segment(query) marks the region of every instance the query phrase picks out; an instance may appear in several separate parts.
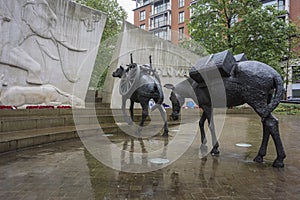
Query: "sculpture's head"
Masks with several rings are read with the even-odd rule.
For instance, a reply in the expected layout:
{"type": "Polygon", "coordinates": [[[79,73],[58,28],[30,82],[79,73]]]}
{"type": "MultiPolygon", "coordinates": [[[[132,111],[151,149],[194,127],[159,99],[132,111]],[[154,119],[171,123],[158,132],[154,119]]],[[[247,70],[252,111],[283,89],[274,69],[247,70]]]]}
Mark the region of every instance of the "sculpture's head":
{"type": "Polygon", "coordinates": [[[184,99],[185,101],[184,97],[183,97],[175,91],[175,87],[171,84],[165,84],[164,87],[165,87],[172,90],[172,91],[169,98],[172,104],[172,111],[171,118],[174,120],[178,120],[179,118],[180,110],[183,104],[184,104],[184,99]]]}
{"type": "Polygon", "coordinates": [[[112,75],[114,77],[116,77],[121,78],[126,71],[121,65],[120,67],[116,69],[117,70],[113,72],[112,75]]]}
{"type": "Polygon", "coordinates": [[[50,7],[47,1],[45,0],[27,0],[25,4],[23,5],[22,10],[22,19],[30,28],[34,33],[42,37],[47,38],[51,38],[51,29],[52,29],[56,26],[57,22],[57,17],[56,15],[50,7]]]}

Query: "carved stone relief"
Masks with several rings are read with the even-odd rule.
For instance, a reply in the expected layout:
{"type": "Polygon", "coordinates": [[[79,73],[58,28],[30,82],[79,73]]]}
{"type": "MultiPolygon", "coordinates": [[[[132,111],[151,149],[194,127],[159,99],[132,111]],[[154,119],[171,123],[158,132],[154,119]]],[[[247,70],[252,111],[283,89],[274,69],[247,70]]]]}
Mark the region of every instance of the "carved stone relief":
{"type": "Polygon", "coordinates": [[[98,48],[106,20],[106,15],[102,13],[88,8],[67,0],[0,0],[0,67],[1,83],[0,104],[20,106],[24,104],[40,104],[44,103],[65,104],[72,104],[71,99],[76,99],[75,105],[80,106],[84,106],[84,100],[98,48]],[[15,97],[21,98],[18,101],[15,97]]]}

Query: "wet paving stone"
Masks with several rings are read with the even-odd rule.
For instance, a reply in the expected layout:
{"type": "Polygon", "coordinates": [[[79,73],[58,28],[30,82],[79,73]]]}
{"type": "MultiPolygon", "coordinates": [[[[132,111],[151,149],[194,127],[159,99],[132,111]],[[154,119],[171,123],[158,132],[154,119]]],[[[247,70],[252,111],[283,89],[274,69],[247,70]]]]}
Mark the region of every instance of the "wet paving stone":
{"type": "MultiPolygon", "coordinates": [[[[252,115],[233,115],[227,115],[225,125],[219,139],[220,145],[220,155],[215,157],[208,155],[204,157],[198,156],[201,154],[199,137],[198,136],[187,151],[176,161],[164,168],[146,173],[130,173],[114,170],[102,164],[84,147],[80,140],[72,140],[55,143],[0,155],[0,199],[42,200],[77,199],[83,200],[136,199],[152,199],[165,200],[173,199],[188,200],[193,199],[202,200],[254,200],[259,199],[263,200],[300,199],[300,116],[278,116],[281,134],[287,156],[284,169],[277,169],[272,167],[272,163],[276,156],[275,148],[273,143],[270,139],[265,163],[259,164],[253,162],[261,142],[262,130],[259,117],[252,115]],[[245,143],[253,145],[248,147],[238,147],[236,143],[245,143]]],[[[132,148],[129,141],[123,137],[110,137],[113,142],[122,148],[126,148],[131,151],[141,152],[154,150],[165,143],[161,137],[155,137],[144,141],[136,140],[132,148]]]]}

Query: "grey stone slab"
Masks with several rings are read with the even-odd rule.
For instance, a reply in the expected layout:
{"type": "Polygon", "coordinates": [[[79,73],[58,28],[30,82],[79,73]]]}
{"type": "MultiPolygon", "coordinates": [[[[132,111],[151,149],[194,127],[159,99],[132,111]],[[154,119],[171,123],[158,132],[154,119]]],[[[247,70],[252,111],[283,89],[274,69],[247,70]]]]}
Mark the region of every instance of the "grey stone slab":
{"type": "Polygon", "coordinates": [[[50,105],[56,105],[67,104],[80,107],[84,107],[84,101],[100,41],[106,20],[106,15],[99,11],[85,7],[70,0],[0,0],[0,33],[1,37],[0,46],[0,98],[1,104],[22,107],[29,105],[37,105],[41,104],[50,105]]]}

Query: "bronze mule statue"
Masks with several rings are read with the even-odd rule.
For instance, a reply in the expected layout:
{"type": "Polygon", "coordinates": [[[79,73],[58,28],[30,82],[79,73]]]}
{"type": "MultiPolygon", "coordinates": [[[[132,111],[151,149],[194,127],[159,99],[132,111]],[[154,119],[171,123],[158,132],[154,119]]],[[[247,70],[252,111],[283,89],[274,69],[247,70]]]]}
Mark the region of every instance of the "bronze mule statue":
{"type": "MultiPolygon", "coordinates": [[[[242,61],[240,62],[236,62],[229,76],[222,77],[226,93],[227,107],[237,106],[246,103],[250,105],[261,118],[263,129],[263,136],[261,145],[258,153],[254,160],[259,163],[263,163],[263,158],[266,154],[269,137],[271,135],[275,144],[277,153],[277,157],[273,163],[273,167],[284,167],[284,160],[286,156],[280,136],[278,125],[278,120],[272,115],[272,111],[279,105],[283,92],[283,82],[280,75],[271,67],[263,63],[256,61],[242,61]]],[[[188,78],[174,86],[171,84],[167,84],[164,86],[172,90],[170,97],[172,104],[172,113],[171,117],[175,120],[177,120],[180,112],[180,108],[184,103],[185,98],[191,98],[203,109],[203,113],[199,122],[202,143],[206,144],[206,138],[204,128],[204,123],[207,118],[212,136],[213,148],[211,151],[211,155],[219,154],[219,145],[215,134],[213,117],[212,112],[213,111],[212,104],[208,88],[206,84],[200,84],[191,78],[188,78]]]]}
{"type": "Polygon", "coordinates": [[[151,56],[149,57],[150,61],[150,65],[138,65],[132,61],[132,54],[130,54],[131,58],[131,62],[126,69],[121,66],[113,72],[112,76],[115,77],[121,78],[121,82],[120,84],[119,91],[122,96],[122,111],[128,124],[132,124],[134,116],[133,110],[134,108],[134,103],[140,103],[142,108],[142,118],[140,123],[140,127],[137,134],[140,134],[145,121],[148,115],[149,106],[149,102],[152,98],[156,104],[151,108],[152,111],[157,108],[159,110],[164,122],[164,129],[163,136],[168,136],[168,127],[166,111],[162,105],[164,98],[163,92],[159,77],[155,70],[152,67],[151,60],[151,56]],[[125,109],[127,99],[130,99],[130,119],[127,115],[125,109]]]}

